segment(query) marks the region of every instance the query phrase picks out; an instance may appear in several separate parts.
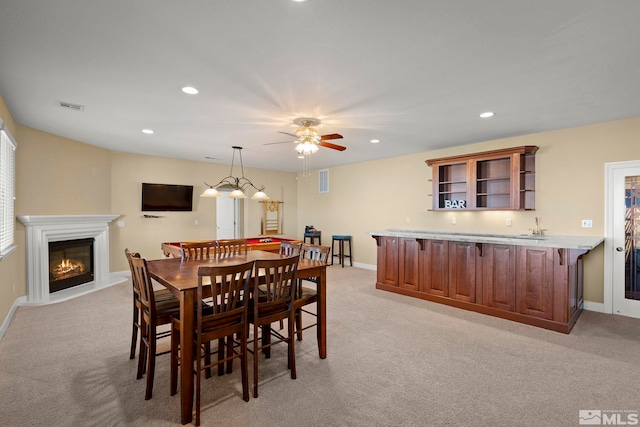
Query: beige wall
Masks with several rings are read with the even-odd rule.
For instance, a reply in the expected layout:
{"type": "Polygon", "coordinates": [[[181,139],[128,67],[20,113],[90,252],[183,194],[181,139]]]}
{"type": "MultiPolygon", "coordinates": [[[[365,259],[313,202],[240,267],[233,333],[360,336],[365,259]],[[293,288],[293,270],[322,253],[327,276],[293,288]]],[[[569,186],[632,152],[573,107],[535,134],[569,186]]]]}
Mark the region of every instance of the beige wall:
{"type": "MultiPolygon", "coordinates": [[[[229,165],[225,165],[115,152],[112,157],[111,213],[121,215],[110,228],[111,254],[111,271],[122,271],[128,268],[123,252],[125,248],[138,252],[148,258],[160,258],[162,254],[160,247],[162,242],[211,239],[216,239],[216,199],[198,197],[205,189],[204,181],[213,184],[229,174],[229,165]],[[192,212],[145,212],[161,218],[144,218],[140,206],[142,182],[189,185],[194,185],[194,204],[192,212]],[[119,227],[117,221],[124,223],[124,227],[119,227]]],[[[245,175],[257,186],[266,186],[266,192],[272,200],[284,201],[283,235],[296,237],[297,233],[297,187],[295,174],[261,169],[245,168],[245,175]]],[[[243,213],[241,234],[245,237],[259,236],[262,214],[262,205],[256,201],[246,199],[241,202],[243,213]]],[[[248,190],[246,195],[251,196],[254,192],[248,190]]]]}
{"type": "MultiPolygon", "coordinates": [[[[374,239],[369,236],[370,231],[391,228],[410,228],[457,231],[477,231],[507,233],[527,233],[534,225],[534,216],[540,217],[542,226],[548,234],[565,235],[604,235],[604,163],[640,159],[640,117],[588,126],[505,139],[338,167],[329,169],[330,179],[330,193],[320,195],[317,190],[317,170],[307,180],[300,177],[298,215],[301,224],[312,224],[323,232],[324,242],[329,245],[331,234],[348,234],[353,236],[355,262],[376,265],[376,248],[374,239]],[[435,212],[431,210],[431,168],[424,163],[426,159],[522,145],[536,145],[540,148],[536,156],[536,211],[435,212]],[[581,228],[581,219],[593,219],[593,229],[581,228]],[[512,218],[512,227],[506,227],[506,218],[512,218]],[[456,225],[452,225],[451,217],[456,217],[456,225]]],[[[604,254],[602,245],[585,257],[585,299],[594,302],[603,302],[603,286],[604,254]]]]}

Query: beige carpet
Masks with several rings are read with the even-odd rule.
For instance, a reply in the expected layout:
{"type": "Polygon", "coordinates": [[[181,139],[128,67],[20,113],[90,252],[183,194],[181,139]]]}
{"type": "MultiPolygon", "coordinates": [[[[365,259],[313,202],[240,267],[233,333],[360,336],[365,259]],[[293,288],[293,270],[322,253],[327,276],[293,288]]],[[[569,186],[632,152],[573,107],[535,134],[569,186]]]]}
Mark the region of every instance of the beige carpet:
{"type": "MultiPolygon", "coordinates": [[[[375,272],[355,268],[334,266],[328,269],[328,359],[319,360],[314,330],[308,330],[296,349],[298,379],[290,380],[286,366],[286,351],[284,345],[275,346],[272,359],[260,362],[260,397],[245,403],[240,397],[239,368],[232,374],[203,381],[203,425],[242,426],[577,426],[580,409],[640,411],[640,320],[584,311],[570,336],[415,299],[375,290],[375,272]]],[[[62,303],[47,306],[19,308],[0,345],[0,426],[168,426],[180,424],[178,396],[169,396],[168,356],[159,356],[153,400],[144,401],[145,381],[135,379],[136,362],[128,359],[131,315],[131,285],[123,284],[62,303]]]]}

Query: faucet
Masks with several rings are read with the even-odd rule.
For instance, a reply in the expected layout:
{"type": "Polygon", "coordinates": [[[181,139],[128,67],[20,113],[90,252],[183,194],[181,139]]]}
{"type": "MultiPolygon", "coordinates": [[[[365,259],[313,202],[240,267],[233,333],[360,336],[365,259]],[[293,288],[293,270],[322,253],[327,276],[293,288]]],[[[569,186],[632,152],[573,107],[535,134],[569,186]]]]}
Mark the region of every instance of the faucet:
{"type": "Polygon", "coordinates": [[[529,229],[531,230],[533,235],[537,235],[542,236],[545,230],[547,229],[541,229],[540,226],[540,219],[539,217],[535,217],[535,228],[533,229],[529,229]]]}

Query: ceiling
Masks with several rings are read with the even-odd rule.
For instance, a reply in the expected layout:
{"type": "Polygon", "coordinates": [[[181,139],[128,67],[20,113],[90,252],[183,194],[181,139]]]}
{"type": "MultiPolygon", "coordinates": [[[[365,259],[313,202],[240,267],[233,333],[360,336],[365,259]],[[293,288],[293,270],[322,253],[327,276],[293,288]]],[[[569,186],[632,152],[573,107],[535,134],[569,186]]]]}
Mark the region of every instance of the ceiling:
{"type": "Polygon", "coordinates": [[[640,116],[640,1],[632,0],[440,0],[309,0],[301,3],[290,0],[55,0],[0,0],[0,93],[17,123],[112,150],[230,164],[233,145],[243,146],[243,165],[292,172],[304,169],[292,144],[262,145],[291,139],[277,131],[294,132],[293,118],[304,116],[322,119],[321,133],[341,133],[345,139],[334,141],[348,148],[343,152],[322,148],[311,157],[310,168],[315,169],[612,120],[640,116]],[[85,106],[82,112],[60,107],[60,101],[85,106]],[[183,94],[182,86],[197,87],[198,95],[183,94]],[[478,118],[484,110],[497,113],[490,119],[478,118]],[[153,135],[142,134],[142,129],[153,129],[153,135]]]}

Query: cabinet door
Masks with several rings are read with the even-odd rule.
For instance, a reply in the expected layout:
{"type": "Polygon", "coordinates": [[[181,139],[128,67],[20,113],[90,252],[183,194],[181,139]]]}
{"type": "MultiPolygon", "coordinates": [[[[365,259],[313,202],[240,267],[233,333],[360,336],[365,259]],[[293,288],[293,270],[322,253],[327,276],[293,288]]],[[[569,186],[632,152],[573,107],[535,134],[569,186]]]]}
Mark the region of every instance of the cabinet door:
{"type": "Polygon", "coordinates": [[[451,241],[449,244],[449,297],[469,302],[476,302],[476,243],[470,242],[455,242],[451,241]]]}
{"type": "Polygon", "coordinates": [[[398,253],[399,259],[399,287],[412,290],[419,290],[419,280],[420,282],[419,267],[420,249],[418,241],[414,238],[399,238],[399,249],[398,253]]]}
{"type": "Polygon", "coordinates": [[[375,236],[378,243],[377,254],[377,279],[378,283],[387,285],[398,286],[398,238],[394,237],[375,236]]]}
{"type": "Polygon", "coordinates": [[[496,308],[507,311],[516,311],[516,247],[511,245],[483,244],[482,259],[482,277],[483,305],[496,308]]]}
{"type": "Polygon", "coordinates": [[[449,242],[441,240],[424,240],[421,262],[421,271],[422,285],[420,290],[427,293],[443,296],[448,296],[449,291],[448,278],[449,274],[448,267],[449,263],[448,246],[449,242]]]}
{"type": "Polygon", "coordinates": [[[553,315],[554,256],[553,248],[541,248],[518,246],[517,273],[517,300],[518,312],[528,315],[546,319],[552,319],[553,315]]]}

